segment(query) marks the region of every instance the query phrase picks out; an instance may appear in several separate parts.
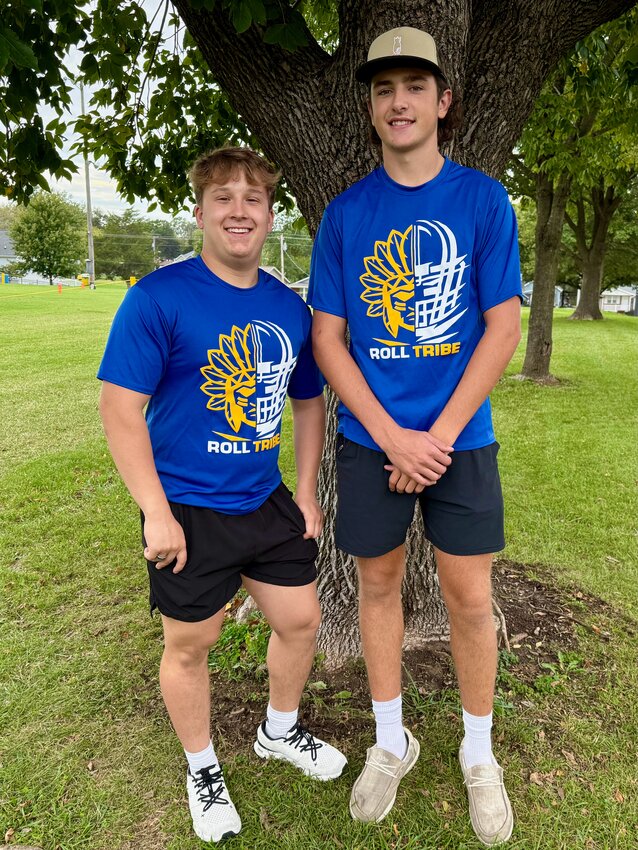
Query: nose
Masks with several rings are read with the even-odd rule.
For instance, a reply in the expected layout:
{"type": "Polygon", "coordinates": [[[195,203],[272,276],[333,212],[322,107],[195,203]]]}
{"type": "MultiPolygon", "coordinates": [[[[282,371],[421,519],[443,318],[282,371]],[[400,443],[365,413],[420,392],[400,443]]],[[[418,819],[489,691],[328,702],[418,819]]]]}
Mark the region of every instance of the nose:
{"type": "Polygon", "coordinates": [[[404,112],[408,107],[406,92],[403,86],[398,86],[395,90],[393,95],[391,107],[394,112],[404,112]]]}
{"type": "Polygon", "coordinates": [[[245,212],[243,199],[239,198],[234,198],[231,203],[229,213],[233,218],[241,218],[245,217],[245,212]]]}

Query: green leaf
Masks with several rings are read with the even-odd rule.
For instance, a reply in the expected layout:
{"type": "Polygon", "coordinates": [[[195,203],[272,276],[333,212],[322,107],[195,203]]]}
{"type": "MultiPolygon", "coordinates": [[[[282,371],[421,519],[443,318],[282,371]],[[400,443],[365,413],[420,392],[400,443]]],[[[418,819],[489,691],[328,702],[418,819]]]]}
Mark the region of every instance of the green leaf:
{"type": "Polygon", "coordinates": [[[350,691],[345,690],[339,692],[334,695],[335,699],[346,700],[351,698],[352,696],[352,692],[350,691]]]}
{"type": "Polygon", "coordinates": [[[247,0],[248,4],[250,8],[253,20],[255,23],[262,26],[266,24],[267,18],[266,8],[261,0],[247,0]]]}
{"type": "Polygon", "coordinates": [[[4,41],[9,51],[10,58],[17,67],[28,68],[38,70],[38,61],[31,47],[20,39],[12,30],[2,27],[0,30],[0,41],[4,41]]]}
{"type": "Polygon", "coordinates": [[[237,32],[240,33],[244,32],[251,26],[253,19],[250,3],[241,1],[231,7],[230,12],[232,22],[237,32]]]}
{"type": "Polygon", "coordinates": [[[9,59],[10,54],[9,47],[5,39],[0,38],[0,73],[2,72],[6,65],[9,59]]]}
{"type": "Polygon", "coordinates": [[[278,24],[268,27],[264,34],[263,38],[266,43],[277,44],[291,52],[307,44],[307,39],[303,23],[303,19],[299,20],[300,16],[291,16],[291,20],[288,23],[278,24]]]}

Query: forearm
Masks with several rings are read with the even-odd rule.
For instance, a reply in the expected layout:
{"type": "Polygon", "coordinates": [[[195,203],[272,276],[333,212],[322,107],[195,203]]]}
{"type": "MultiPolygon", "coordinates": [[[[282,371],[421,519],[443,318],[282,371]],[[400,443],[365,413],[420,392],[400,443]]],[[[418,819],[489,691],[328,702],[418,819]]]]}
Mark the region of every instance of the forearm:
{"type": "Polygon", "coordinates": [[[482,338],[476,348],[457,387],[435,422],[430,429],[430,433],[440,439],[453,444],[477,410],[489,395],[503,373],[514,353],[520,338],[520,331],[515,327],[507,329],[488,326],[482,338]]]}
{"type": "Polygon", "coordinates": [[[302,494],[315,497],[319,470],[323,449],[325,433],[325,406],[324,395],[309,399],[291,399],[293,418],[295,461],[297,474],[296,489],[297,495],[302,494]]]}
{"type": "Polygon", "coordinates": [[[142,411],[123,411],[101,400],[100,412],[109,448],[119,473],[132,497],[147,517],[170,513],[168,502],[156,470],[147,425],[142,411]]]}

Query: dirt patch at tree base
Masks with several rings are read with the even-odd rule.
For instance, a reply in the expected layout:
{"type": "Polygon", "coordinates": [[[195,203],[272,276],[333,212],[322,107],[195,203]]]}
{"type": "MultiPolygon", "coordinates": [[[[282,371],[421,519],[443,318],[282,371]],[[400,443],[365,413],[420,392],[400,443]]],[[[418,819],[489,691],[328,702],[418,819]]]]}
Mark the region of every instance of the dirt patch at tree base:
{"type": "MultiPolygon", "coordinates": [[[[506,560],[497,560],[493,575],[494,597],[505,617],[510,646],[508,657],[508,673],[524,685],[532,686],[545,669],[540,665],[560,663],[559,654],[575,653],[578,646],[577,626],[586,629],[604,641],[610,640],[604,624],[612,616],[626,618],[600,599],[569,585],[560,586],[546,567],[525,565],[506,560]]],[[[302,702],[303,720],[321,737],[340,740],[346,730],[351,736],[370,728],[371,707],[365,668],[362,659],[356,659],[337,669],[313,668],[302,702]]],[[[263,668],[246,674],[240,681],[228,681],[222,673],[213,677],[213,737],[224,739],[225,752],[246,750],[247,728],[251,732],[262,721],[268,696],[266,672],[263,668]]],[[[404,652],[404,688],[423,697],[433,697],[457,685],[448,642],[434,641],[404,652]]],[[[636,624],[629,620],[626,628],[635,630],[636,624]]],[[[410,700],[403,698],[408,711],[410,700]]]]}

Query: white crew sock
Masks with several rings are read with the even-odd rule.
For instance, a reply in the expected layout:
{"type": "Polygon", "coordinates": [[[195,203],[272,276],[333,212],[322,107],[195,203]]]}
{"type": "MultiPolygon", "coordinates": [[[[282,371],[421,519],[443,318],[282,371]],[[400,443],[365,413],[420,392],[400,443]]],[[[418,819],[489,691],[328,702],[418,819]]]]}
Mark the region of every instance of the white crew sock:
{"type": "Polygon", "coordinates": [[[402,722],[402,698],[400,694],[397,698],[387,701],[379,701],[371,700],[376,723],[376,745],[381,748],[393,754],[399,759],[403,759],[407,751],[407,741],[402,722]]]}
{"type": "Polygon", "coordinates": [[[218,760],[211,741],[209,745],[202,751],[195,753],[191,753],[185,750],[185,754],[189,765],[190,771],[193,776],[198,770],[218,764],[218,760]]]}
{"type": "Polygon", "coordinates": [[[267,735],[271,738],[284,738],[290,730],[296,724],[298,716],[298,709],[288,712],[282,712],[274,709],[269,702],[267,709],[267,717],[265,730],[267,735]]]}
{"type": "Polygon", "coordinates": [[[477,716],[470,714],[463,709],[463,719],[465,734],[463,749],[464,758],[467,767],[473,767],[479,765],[485,765],[496,764],[492,751],[491,740],[492,712],[485,716],[477,716]]]}

